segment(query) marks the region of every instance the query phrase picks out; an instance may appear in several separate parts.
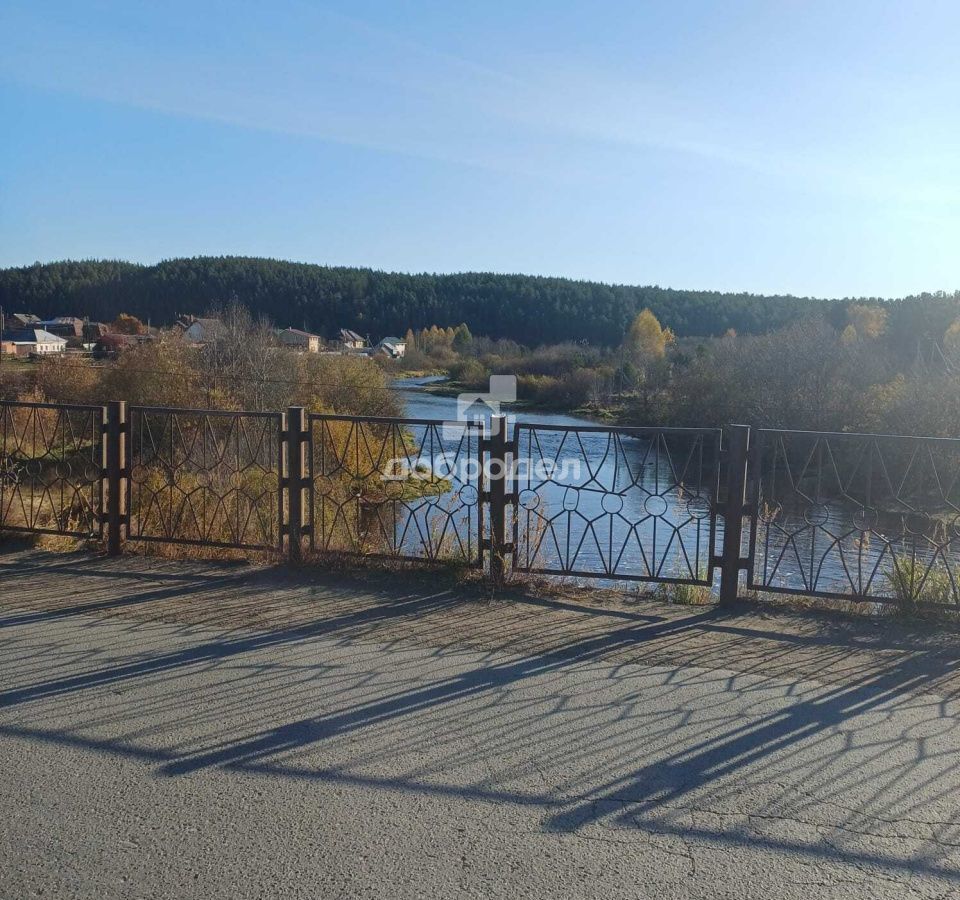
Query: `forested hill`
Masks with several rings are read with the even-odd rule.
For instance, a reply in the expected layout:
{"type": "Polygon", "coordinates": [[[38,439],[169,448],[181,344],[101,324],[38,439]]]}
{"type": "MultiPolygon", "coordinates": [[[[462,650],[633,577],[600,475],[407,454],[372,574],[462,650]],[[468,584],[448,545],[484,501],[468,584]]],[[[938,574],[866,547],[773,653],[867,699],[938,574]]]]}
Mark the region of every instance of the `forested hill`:
{"type": "MultiPolygon", "coordinates": [[[[595,344],[619,343],[631,318],[645,306],[678,335],[719,335],[731,328],[742,334],[764,332],[819,311],[839,320],[846,302],[782,296],[765,296],[614,285],[537,276],[476,273],[414,275],[239,257],[199,257],[169,260],[151,267],[116,261],[61,262],[0,270],[0,304],[9,312],[31,312],[44,318],[59,315],[89,316],[92,320],[111,320],[122,311],[159,324],[171,323],[177,314],[202,313],[212,305],[237,300],[281,326],[303,327],[329,337],[341,326],[378,336],[434,325],[445,326],[466,322],[474,333],[532,344],[584,339],[595,344]]],[[[937,327],[957,298],[927,296],[922,307],[936,307],[937,327]]],[[[906,301],[890,301],[894,310],[906,301]]]]}

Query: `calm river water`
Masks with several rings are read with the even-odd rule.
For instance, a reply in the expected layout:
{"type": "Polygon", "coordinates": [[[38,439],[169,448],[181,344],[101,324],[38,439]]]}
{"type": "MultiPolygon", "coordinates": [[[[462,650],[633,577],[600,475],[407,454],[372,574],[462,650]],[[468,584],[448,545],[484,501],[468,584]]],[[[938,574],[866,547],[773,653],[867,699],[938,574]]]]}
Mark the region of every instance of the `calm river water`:
{"type": "MultiPolygon", "coordinates": [[[[527,411],[517,412],[519,442],[517,563],[524,568],[592,575],[702,579],[708,570],[711,548],[711,529],[708,501],[717,482],[718,446],[714,432],[670,432],[657,439],[610,434],[586,418],[565,414],[527,411]],[[571,466],[554,475],[536,468],[544,460],[571,466]]],[[[954,570],[960,582],[960,546],[938,547],[927,540],[906,540],[895,518],[866,534],[859,528],[865,510],[849,496],[810,508],[797,490],[798,506],[778,510],[775,520],[760,518],[756,564],[758,582],[777,588],[800,591],[813,586],[822,591],[890,596],[894,560],[917,554],[920,576],[932,564],[935,570],[954,570]]],[[[410,418],[457,420],[457,398],[424,392],[421,386],[444,379],[402,379],[394,383],[410,418]]],[[[723,520],[718,516],[713,546],[722,547],[723,520]]],[[[743,554],[747,553],[749,523],[745,521],[743,554]]]]}
{"type": "MultiPolygon", "coordinates": [[[[519,432],[518,508],[518,562],[528,568],[578,573],[586,578],[593,574],[703,579],[707,574],[710,551],[709,495],[716,478],[716,449],[711,438],[683,433],[655,443],[646,438],[615,437],[586,418],[557,413],[524,411],[515,415],[522,425],[519,432]],[[562,468],[552,476],[549,464],[562,468]]],[[[457,398],[424,392],[422,386],[442,379],[402,379],[394,383],[410,418],[457,420],[457,398]]]]}

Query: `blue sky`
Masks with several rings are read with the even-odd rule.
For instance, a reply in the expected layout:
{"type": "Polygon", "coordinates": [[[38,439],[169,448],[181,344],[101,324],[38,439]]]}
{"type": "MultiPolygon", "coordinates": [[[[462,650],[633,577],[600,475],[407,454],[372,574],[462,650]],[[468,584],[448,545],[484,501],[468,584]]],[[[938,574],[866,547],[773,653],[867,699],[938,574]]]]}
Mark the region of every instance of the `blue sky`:
{"type": "Polygon", "coordinates": [[[560,275],[623,283],[821,295],[896,295],[960,287],[960,2],[939,2],[562,2],[249,2],[4,2],[0,6],[0,266],[68,258],[120,258],[148,262],[180,255],[242,254],[407,271],[485,270],[560,275]]]}

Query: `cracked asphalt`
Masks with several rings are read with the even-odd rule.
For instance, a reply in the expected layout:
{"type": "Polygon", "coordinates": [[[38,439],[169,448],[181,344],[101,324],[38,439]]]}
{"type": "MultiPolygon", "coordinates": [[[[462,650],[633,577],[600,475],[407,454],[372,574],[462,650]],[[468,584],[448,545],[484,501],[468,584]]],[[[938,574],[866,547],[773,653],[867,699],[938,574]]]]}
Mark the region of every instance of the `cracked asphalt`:
{"type": "Polygon", "coordinates": [[[284,572],[237,566],[17,552],[0,554],[0,889],[2,897],[512,897],[960,898],[960,770],[958,717],[960,640],[937,629],[741,610],[731,613],[636,602],[603,607],[514,595],[489,601],[470,588],[431,580],[284,572]]]}

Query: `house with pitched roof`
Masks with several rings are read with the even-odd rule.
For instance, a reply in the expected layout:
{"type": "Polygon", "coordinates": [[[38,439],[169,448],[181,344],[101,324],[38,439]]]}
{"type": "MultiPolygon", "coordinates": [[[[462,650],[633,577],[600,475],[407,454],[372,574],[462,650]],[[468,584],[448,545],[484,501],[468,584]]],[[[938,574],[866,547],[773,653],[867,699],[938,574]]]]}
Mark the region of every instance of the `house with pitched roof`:
{"type": "Polygon", "coordinates": [[[4,338],[4,347],[12,347],[13,355],[24,357],[55,354],[65,352],[67,340],[38,327],[17,332],[4,338]]]}
{"type": "Polygon", "coordinates": [[[406,346],[406,341],[400,338],[389,336],[383,338],[376,347],[379,351],[395,359],[400,359],[405,356],[406,346]]]}
{"type": "Polygon", "coordinates": [[[347,329],[340,329],[340,342],[343,350],[350,352],[363,351],[367,345],[366,339],[354,331],[347,329]]]}
{"type": "Polygon", "coordinates": [[[305,352],[316,353],[320,350],[322,343],[321,337],[303,330],[292,328],[288,328],[277,331],[277,335],[281,344],[292,349],[299,350],[305,352]]]}

